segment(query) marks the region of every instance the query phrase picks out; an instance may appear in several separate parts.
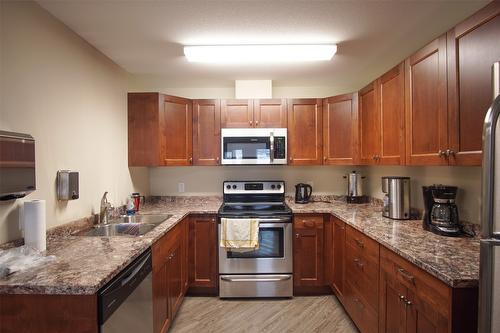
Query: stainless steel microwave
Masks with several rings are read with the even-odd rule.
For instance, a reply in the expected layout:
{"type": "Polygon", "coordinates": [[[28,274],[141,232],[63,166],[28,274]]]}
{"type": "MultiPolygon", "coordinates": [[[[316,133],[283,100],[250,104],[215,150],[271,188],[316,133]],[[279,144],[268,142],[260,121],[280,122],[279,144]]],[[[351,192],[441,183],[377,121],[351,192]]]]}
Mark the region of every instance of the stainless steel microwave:
{"type": "Polygon", "coordinates": [[[287,128],[223,128],[221,131],[221,164],[226,165],[252,165],[259,164],[263,165],[280,164],[287,164],[287,128]]]}

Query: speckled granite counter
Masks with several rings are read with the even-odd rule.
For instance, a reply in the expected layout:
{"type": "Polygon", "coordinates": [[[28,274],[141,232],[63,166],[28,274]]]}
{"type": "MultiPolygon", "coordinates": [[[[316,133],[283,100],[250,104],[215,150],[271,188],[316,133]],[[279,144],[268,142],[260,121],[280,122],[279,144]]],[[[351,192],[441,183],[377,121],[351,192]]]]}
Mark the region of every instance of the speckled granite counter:
{"type": "MultiPolygon", "coordinates": [[[[4,280],[0,279],[0,293],[59,294],[93,294],[129,263],[186,216],[191,213],[209,214],[216,213],[222,201],[221,197],[189,197],[185,198],[154,198],[142,209],[141,213],[166,213],[174,215],[150,232],[143,236],[91,237],[64,235],[49,238],[47,254],[57,256],[56,261],[39,268],[13,274],[4,280]]],[[[380,206],[367,204],[357,205],[347,204],[341,201],[334,201],[330,203],[313,203],[302,205],[296,204],[290,200],[286,201],[295,213],[331,213],[347,223],[453,287],[466,287],[477,286],[479,271],[479,241],[475,239],[455,239],[435,235],[422,229],[420,221],[395,221],[381,217],[380,206]]]]}
{"type": "Polygon", "coordinates": [[[330,203],[317,202],[306,204],[297,204],[292,200],[286,200],[294,213],[330,213],[378,242],[452,287],[473,287],[478,285],[479,273],[479,240],[475,238],[456,238],[439,236],[422,229],[422,220],[397,221],[382,217],[381,212],[382,206],[367,204],[348,204],[342,201],[334,201],[330,203]]]}
{"type": "Polygon", "coordinates": [[[150,203],[141,210],[142,213],[166,213],[174,215],[144,236],[137,237],[133,236],[99,237],[73,236],[64,233],[59,237],[49,237],[47,243],[47,255],[56,255],[56,260],[44,266],[13,274],[5,279],[0,279],[0,293],[21,294],[94,294],[120,271],[154,243],[158,239],[190,213],[216,213],[222,202],[222,197],[201,198],[197,197],[186,197],[173,200],[163,199],[150,203]]]}

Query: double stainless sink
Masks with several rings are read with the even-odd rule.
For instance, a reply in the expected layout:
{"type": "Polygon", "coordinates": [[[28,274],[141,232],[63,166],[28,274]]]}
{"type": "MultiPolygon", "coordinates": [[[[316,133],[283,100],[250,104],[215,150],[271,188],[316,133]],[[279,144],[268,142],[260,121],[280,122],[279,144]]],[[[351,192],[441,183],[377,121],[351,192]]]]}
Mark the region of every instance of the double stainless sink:
{"type": "Polygon", "coordinates": [[[173,215],[169,214],[143,214],[145,215],[122,216],[116,219],[109,220],[109,224],[97,225],[90,229],[79,232],[75,235],[84,236],[120,236],[125,235],[140,236],[145,234],[152,230],[160,224],[168,219],[173,215]]]}

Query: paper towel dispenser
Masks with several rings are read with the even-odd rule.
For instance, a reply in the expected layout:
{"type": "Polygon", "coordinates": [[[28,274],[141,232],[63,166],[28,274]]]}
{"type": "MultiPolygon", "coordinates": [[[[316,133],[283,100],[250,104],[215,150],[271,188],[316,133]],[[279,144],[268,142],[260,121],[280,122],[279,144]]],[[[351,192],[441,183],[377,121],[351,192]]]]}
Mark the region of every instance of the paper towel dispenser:
{"type": "Polygon", "coordinates": [[[0,200],[10,200],[23,197],[36,189],[35,164],[35,141],[33,137],[27,134],[4,131],[0,131],[0,200]]]}

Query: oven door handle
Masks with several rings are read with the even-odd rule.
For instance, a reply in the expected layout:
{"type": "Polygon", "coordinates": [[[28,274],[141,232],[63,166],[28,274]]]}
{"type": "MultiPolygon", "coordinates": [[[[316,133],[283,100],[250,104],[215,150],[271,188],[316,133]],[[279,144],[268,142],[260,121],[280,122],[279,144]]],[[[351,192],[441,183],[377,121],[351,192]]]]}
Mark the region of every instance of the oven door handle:
{"type": "Polygon", "coordinates": [[[285,281],[291,279],[291,275],[275,275],[277,276],[262,278],[239,278],[221,277],[221,280],[228,282],[270,282],[285,281]]]}
{"type": "Polygon", "coordinates": [[[281,217],[276,218],[258,218],[259,223],[291,223],[291,218],[289,217],[281,217]]]}

